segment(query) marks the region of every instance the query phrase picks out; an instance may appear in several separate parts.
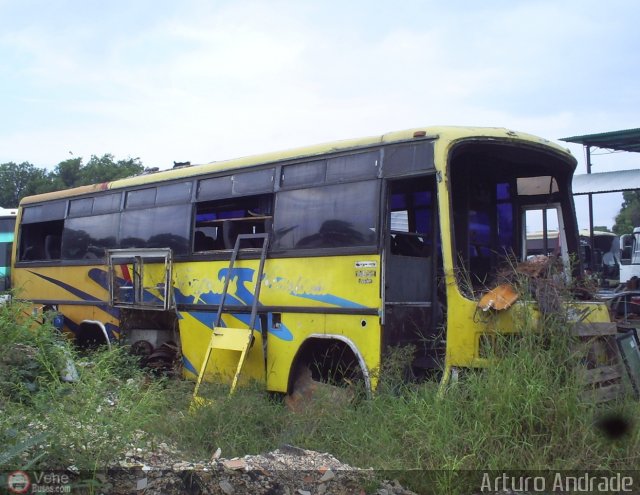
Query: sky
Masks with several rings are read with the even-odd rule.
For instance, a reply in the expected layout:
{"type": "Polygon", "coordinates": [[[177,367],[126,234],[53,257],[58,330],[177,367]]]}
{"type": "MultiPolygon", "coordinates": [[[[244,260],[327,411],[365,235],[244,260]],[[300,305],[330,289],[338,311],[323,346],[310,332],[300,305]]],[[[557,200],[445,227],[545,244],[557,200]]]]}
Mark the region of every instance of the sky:
{"type": "MultiPolygon", "coordinates": [[[[640,57],[640,3],[635,0],[497,0],[473,1],[247,0],[0,0],[0,145],[0,163],[25,161],[50,169],[65,159],[110,153],[117,159],[138,157],[148,167],[170,168],[176,160],[203,163],[299,146],[431,125],[463,125],[507,127],[557,141],[562,137],[640,127],[638,117],[640,57]]],[[[593,172],[639,167],[638,154],[595,154],[593,172]]],[[[620,195],[597,195],[595,225],[611,225],[621,203],[620,195]]],[[[562,144],[577,156],[579,173],[585,173],[583,146],[562,144]]],[[[577,202],[581,226],[585,207],[577,202]]]]}

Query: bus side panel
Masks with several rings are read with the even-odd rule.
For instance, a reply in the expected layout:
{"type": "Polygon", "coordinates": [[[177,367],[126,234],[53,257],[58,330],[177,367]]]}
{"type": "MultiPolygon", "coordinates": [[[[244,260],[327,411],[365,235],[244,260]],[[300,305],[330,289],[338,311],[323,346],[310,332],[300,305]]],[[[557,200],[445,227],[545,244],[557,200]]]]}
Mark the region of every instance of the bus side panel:
{"type": "Polygon", "coordinates": [[[22,267],[13,269],[13,281],[16,299],[27,299],[33,304],[36,311],[43,306],[58,305],[58,311],[64,315],[64,329],[77,336],[82,320],[97,320],[103,323],[108,333],[111,338],[119,338],[119,309],[109,306],[108,299],[107,270],[102,266],[52,266],[47,267],[22,267]]]}
{"type": "MultiPolygon", "coordinates": [[[[195,379],[199,374],[212,334],[212,326],[217,312],[197,311],[181,312],[179,324],[182,349],[182,362],[185,377],[195,379]]],[[[212,353],[205,372],[205,380],[226,383],[230,384],[235,374],[239,361],[240,355],[238,351],[215,349],[212,353]]],[[[258,319],[257,330],[254,334],[254,341],[247,355],[241,374],[240,384],[246,384],[251,381],[265,382],[265,374],[262,335],[258,319]]],[[[247,328],[245,314],[227,315],[223,316],[221,326],[232,328],[247,328]]]]}
{"type": "Polygon", "coordinates": [[[364,373],[370,376],[372,389],[377,385],[381,362],[381,329],[379,316],[369,315],[328,315],[327,320],[326,331],[327,335],[331,335],[340,336],[354,346],[357,351],[356,357],[364,362],[361,365],[364,373]]]}
{"type": "MultiPolygon", "coordinates": [[[[379,316],[361,315],[310,314],[293,312],[281,315],[281,323],[272,323],[269,328],[268,344],[267,387],[269,391],[287,392],[289,384],[289,374],[298,350],[309,338],[331,339],[345,343],[352,349],[364,373],[371,377],[371,383],[375,388],[380,362],[380,329],[379,316]]],[[[304,363],[312,366],[316,363],[304,363]]]]}
{"type": "MultiPolygon", "coordinates": [[[[486,313],[479,309],[477,303],[462,296],[455,287],[449,287],[449,302],[455,311],[449,311],[447,341],[447,365],[455,367],[483,367],[489,365],[480,343],[483,336],[490,336],[492,332],[509,333],[520,332],[526,329],[534,329],[538,327],[541,317],[537,304],[532,301],[518,301],[508,309],[503,311],[486,313]]],[[[587,322],[610,322],[610,317],[606,304],[602,302],[571,302],[567,304],[568,323],[587,322]]]]}
{"type": "MultiPolygon", "coordinates": [[[[286,391],[291,365],[299,347],[309,336],[331,334],[353,343],[359,353],[365,357],[366,367],[370,369],[378,366],[380,339],[377,313],[380,307],[380,285],[379,255],[333,257],[268,259],[265,265],[260,296],[260,307],[268,306],[266,335],[268,335],[266,373],[269,390],[286,391]],[[331,325],[331,332],[325,329],[325,314],[327,319],[340,322],[331,325]],[[370,268],[363,272],[363,264],[370,268]]],[[[191,309],[180,312],[180,328],[186,375],[191,377],[199,372],[215,319],[215,310],[221,299],[225,278],[228,272],[228,261],[194,262],[177,264],[174,272],[176,301],[179,307],[188,304],[191,309]],[[203,313],[195,311],[192,305],[203,305],[203,313]]],[[[258,260],[239,260],[233,270],[225,304],[236,308],[231,310],[235,317],[223,316],[224,326],[246,328],[255,289],[258,260]],[[236,311],[241,305],[245,311],[236,311]]],[[[231,359],[210,368],[210,372],[230,376],[238,361],[231,359]]],[[[253,349],[250,354],[247,373],[257,378],[265,374],[258,371],[259,353],[253,349]]]]}
{"type": "MultiPolygon", "coordinates": [[[[260,298],[261,305],[268,306],[318,307],[347,309],[380,308],[380,284],[379,255],[302,258],[283,258],[267,259],[264,268],[260,298]],[[359,268],[362,263],[374,267],[366,270],[359,268]]],[[[201,304],[218,305],[228,271],[228,261],[196,262],[176,263],[174,270],[175,299],[178,304],[201,304]]],[[[238,260],[235,265],[228,290],[226,305],[251,305],[255,288],[255,278],[260,260],[238,260]]]]}
{"type": "Polygon", "coordinates": [[[446,366],[463,367],[471,366],[478,355],[478,336],[486,330],[486,324],[473,320],[477,310],[477,302],[469,300],[461,295],[452,281],[447,280],[447,296],[448,306],[446,352],[446,366]]]}
{"type": "Polygon", "coordinates": [[[325,335],[327,314],[289,313],[281,314],[275,313],[275,319],[273,313],[270,318],[267,352],[267,389],[271,391],[286,393],[289,385],[289,374],[298,350],[306,339],[314,335],[325,335]]]}
{"type": "Polygon", "coordinates": [[[96,302],[108,302],[107,272],[105,266],[57,266],[23,267],[15,268],[13,275],[14,288],[19,299],[24,298],[32,301],[47,300],[96,302]]]}

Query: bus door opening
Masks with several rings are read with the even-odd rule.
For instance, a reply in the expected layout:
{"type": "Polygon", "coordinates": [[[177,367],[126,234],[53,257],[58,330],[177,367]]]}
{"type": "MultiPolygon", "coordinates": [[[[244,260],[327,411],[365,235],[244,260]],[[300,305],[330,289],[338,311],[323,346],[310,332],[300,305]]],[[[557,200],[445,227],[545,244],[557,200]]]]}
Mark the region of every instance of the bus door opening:
{"type": "Polygon", "coordinates": [[[437,213],[436,184],[434,176],[389,182],[388,188],[386,241],[385,246],[385,323],[383,337],[383,347],[415,345],[414,372],[421,373],[428,369],[438,368],[444,360],[445,344],[444,340],[445,316],[444,297],[438,297],[438,283],[442,276],[442,264],[439,225],[437,213]]]}

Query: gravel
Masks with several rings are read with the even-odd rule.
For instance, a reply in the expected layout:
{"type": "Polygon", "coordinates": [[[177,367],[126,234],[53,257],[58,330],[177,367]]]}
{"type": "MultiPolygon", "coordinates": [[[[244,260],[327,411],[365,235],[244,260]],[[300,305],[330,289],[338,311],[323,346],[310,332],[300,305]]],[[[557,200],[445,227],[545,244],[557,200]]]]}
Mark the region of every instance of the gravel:
{"type": "Polygon", "coordinates": [[[249,455],[239,458],[225,459],[218,448],[210,460],[197,462],[182,460],[184,456],[175,448],[163,443],[145,448],[132,448],[106,472],[95,475],[100,485],[95,493],[114,494],[154,494],[171,495],[175,494],[272,495],[415,495],[415,493],[402,487],[397,481],[379,481],[373,470],[356,468],[343,463],[328,453],[322,453],[285,445],[274,451],[260,455],[249,455]]]}

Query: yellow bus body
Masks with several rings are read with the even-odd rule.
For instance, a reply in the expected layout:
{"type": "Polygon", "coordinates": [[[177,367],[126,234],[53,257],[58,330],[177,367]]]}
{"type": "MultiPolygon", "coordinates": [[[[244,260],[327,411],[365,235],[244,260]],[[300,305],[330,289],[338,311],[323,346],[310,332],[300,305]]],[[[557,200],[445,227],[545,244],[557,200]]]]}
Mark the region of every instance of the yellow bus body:
{"type": "MultiPolygon", "coordinates": [[[[122,313],[110,303],[108,270],[103,260],[61,263],[57,261],[27,260],[20,251],[20,236],[28,237],[20,228],[25,210],[76,198],[91,198],[110,192],[127,191],[186,180],[198,181],[267,166],[280,167],[303,160],[319,160],[336,153],[373,149],[425,139],[432,143],[433,167],[421,175],[413,171],[404,179],[398,175],[380,182],[382,194],[392,195],[401,179],[405,181],[404,190],[410,191],[411,176],[425,177],[435,186],[437,228],[440,238],[441,279],[446,297],[446,351],[440,367],[476,367],[488,364],[481,351],[481,338],[489,331],[512,332],[518,329],[514,316],[525,304],[533,319],[538,316],[535,304],[521,302],[495,316],[493,330],[478,315],[478,300],[462,289],[459,278],[459,249],[454,240],[456,208],[450,166],[462,144],[470,142],[491,146],[498,142],[510,147],[525,146],[529,152],[548,154],[575,166],[575,162],[566,151],[541,138],[497,128],[425,128],[227,161],[165,171],[102,184],[28,197],[21,202],[14,253],[13,283],[17,296],[41,306],[51,306],[64,315],[66,330],[77,335],[83,321],[100,321],[115,340],[122,337],[122,313]]],[[[385,270],[390,255],[388,240],[377,243],[382,247],[362,249],[361,253],[347,253],[297,256],[290,254],[267,257],[262,280],[256,280],[258,256],[237,260],[230,282],[226,304],[236,308],[222,314],[222,327],[243,328],[248,325],[248,312],[257,283],[262,284],[258,308],[260,316],[242,376],[242,381],[259,380],[271,391],[286,392],[291,390],[294,365],[303,347],[309,343],[335,342],[353,353],[369,386],[375,387],[386,345],[385,332],[392,314],[403,314],[399,306],[385,302],[385,279],[394,274],[385,270]]],[[[229,261],[203,255],[200,260],[189,256],[174,260],[171,284],[176,307],[169,312],[175,313],[179,332],[183,372],[186,377],[193,379],[197,376],[209,343],[229,261]]],[[[237,364],[237,352],[218,350],[207,368],[206,379],[231,380],[237,364]]],[[[591,301],[575,304],[588,321],[610,321],[604,304],[591,301]]],[[[381,217],[376,227],[381,226],[380,236],[387,236],[388,221],[381,217]]],[[[116,277],[124,278],[130,267],[116,267],[116,277]]],[[[159,268],[150,263],[148,278],[157,277],[159,268]]],[[[434,313],[435,295],[424,306],[434,313]]],[[[407,303],[407,314],[418,315],[407,303]]],[[[150,297],[161,298],[162,294],[150,292],[150,297]]],[[[304,349],[313,356],[313,345],[304,349]]]]}

